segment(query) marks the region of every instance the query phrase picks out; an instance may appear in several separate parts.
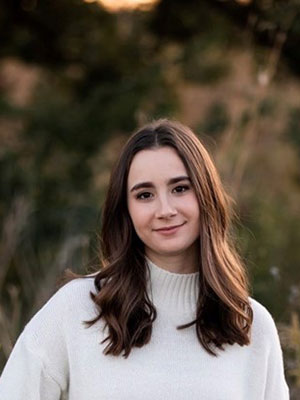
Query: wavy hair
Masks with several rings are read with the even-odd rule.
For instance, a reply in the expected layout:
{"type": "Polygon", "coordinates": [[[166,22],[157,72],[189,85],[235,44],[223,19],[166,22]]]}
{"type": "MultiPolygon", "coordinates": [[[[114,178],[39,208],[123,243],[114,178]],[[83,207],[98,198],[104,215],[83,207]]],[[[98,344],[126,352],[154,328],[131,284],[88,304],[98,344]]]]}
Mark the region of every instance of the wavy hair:
{"type": "Polygon", "coordinates": [[[120,355],[123,351],[123,356],[127,359],[133,346],[140,347],[150,342],[153,324],[157,315],[156,310],[147,293],[147,263],[144,252],[144,245],[136,233],[128,211],[127,202],[127,182],[130,165],[136,153],[142,150],[159,148],[165,146],[173,147],[185,166],[196,194],[200,208],[199,265],[199,293],[195,318],[187,324],[177,326],[177,329],[185,329],[195,324],[197,337],[200,343],[209,354],[217,356],[213,346],[225,351],[223,345],[237,343],[241,346],[250,344],[250,332],[254,314],[249,301],[249,279],[242,261],[235,247],[231,227],[234,214],[231,197],[225,192],[216,169],[208,152],[197,136],[187,127],[178,122],[165,119],[159,119],[142,127],[129,137],[112,171],[106,197],[102,211],[102,225],[100,235],[100,269],[95,276],[96,294],[90,293],[92,299],[100,312],[95,319],[85,322],[89,327],[102,318],[108,328],[108,335],[101,343],[108,342],[103,354],[120,355]]]}

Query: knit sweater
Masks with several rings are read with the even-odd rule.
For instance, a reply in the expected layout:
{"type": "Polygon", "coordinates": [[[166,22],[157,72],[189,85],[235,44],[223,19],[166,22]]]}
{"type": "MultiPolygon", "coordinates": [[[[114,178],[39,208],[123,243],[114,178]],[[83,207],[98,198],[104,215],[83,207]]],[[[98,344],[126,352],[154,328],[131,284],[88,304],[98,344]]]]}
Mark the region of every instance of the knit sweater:
{"type": "Polygon", "coordinates": [[[107,336],[102,319],[88,329],[81,321],[93,319],[99,313],[88,292],[96,292],[93,277],[71,281],[60,289],[50,299],[29,322],[19,337],[5,367],[0,380],[0,400],[163,400],[167,399],[180,400],[289,400],[289,390],[285,380],[282,353],[278,334],[273,318],[266,308],[251,297],[249,299],[254,312],[254,318],[251,334],[251,344],[247,346],[233,345],[225,345],[225,351],[217,350],[218,357],[211,356],[200,344],[196,336],[195,325],[183,330],[177,330],[176,326],[191,321],[195,315],[198,292],[198,272],[186,274],[172,273],[159,267],[147,259],[150,269],[148,284],[149,294],[157,311],[157,318],[154,322],[151,339],[149,343],[140,348],[134,347],[127,359],[121,356],[104,355],[102,351],[108,343],[99,344],[107,336]]]}

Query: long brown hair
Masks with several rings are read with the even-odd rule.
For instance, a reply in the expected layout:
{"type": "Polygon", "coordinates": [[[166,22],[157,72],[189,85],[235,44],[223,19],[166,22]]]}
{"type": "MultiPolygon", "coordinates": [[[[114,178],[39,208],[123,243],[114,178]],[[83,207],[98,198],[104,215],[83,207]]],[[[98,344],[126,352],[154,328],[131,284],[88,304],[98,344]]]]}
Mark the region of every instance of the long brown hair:
{"type": "Polygon", "coordinates": [[[253,315],[249,300],[249,280],[241,259],[234,245],[231,230],[232,220],[234,215],[231,197],[225,193],[218,174],[209,154],[197,136],[187,127],[178,122],[165,119],[160,119],[142,127],[129,137],[112,171],[107,193],[102,212],[100,270],[95,276],[95,285],[98,289],[97,294],[90,293],[100,312],[94,320],[84,322],[90,326],[103,317],[109,334],[101,343],[108,342],[103,354],[119,355],[124,352],[123,356],[127,358],[133,346],[141,347],[151,341],[152,325],[156,318],[156,310],[147,293],[147,265],[144,252],[144,245],[135,232],[127,207],[127,182],[130,165],[135,154],[142,150],[168,146],[176,150],[187,170],[197,197],[200,209],[199,266],[199,293],[195,318],[187,324],[178,326],[177,329],[185,329],[195,324],[199,342],[209,354],[217,356],[212,346],[225,350],[223,345],[237,343],[242,346],[250,344],[250,331],[253,315]]]}

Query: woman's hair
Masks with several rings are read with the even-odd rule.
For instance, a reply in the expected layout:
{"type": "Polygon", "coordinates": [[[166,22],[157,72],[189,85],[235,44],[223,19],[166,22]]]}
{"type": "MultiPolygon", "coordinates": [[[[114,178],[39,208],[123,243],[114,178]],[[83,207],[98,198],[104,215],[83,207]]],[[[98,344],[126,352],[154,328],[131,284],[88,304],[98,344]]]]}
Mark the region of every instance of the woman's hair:
{"type": "Polygon", "coordinates": [[[101,343],[108,342],[103,354],[119,355],[122,351],[127,359],[133,346],[141,347],[150,341],[153,323],[157,316],[156,310],[147,294],[147,264],[144,251],[144,244],[137,235],[128,211],[127,200],[127,181],[130,166],[134,156],[141,150],[158,148],[168,146],[175,150],[186,168],[199,203],[200,210],[199,263],[199,294],[195,319],[186,324],[177,327],[177,329],[185,329],[195,324],[197,336],[200,343],[208,353],[217,356],[212,346],[225,350],[222,345],[237,343],[242,346],[250,344],[250,331],[253,315],[249,300],[249,280],[242,262],[234,246],[230,231],[233,213],[232,200],[225,192],[215,167],[206,149],[196,135],[187,127],[178,122],[165,119],[159,119],[142,127],[129,137],[112,171],[106,197],[102,211],[102,226],[100,234],[100,270],[95,276],[95,283],[97,294],[89,293],[100,312],[95,319],[85,322],[89,327],[102,318],[108,328],[108,335],[101,343]]]}

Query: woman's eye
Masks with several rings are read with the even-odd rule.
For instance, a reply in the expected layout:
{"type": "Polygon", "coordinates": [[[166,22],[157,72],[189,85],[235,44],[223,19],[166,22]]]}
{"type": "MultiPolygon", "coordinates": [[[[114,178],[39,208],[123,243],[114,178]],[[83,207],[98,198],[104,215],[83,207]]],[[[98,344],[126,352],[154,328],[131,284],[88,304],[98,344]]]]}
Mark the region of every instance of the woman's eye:
{"type": "MultiPolygon", "coordinates": [[[[136,199],[141,200],[145,200],[150,199],[153,195],[152,193],[148,192],[143,192],[136,195],[136,199]]],[[[190,189],[191,188],[187,185],[181,185],[176,187],[172,190],[175,191],[177,193],[182,193],[190,189]]]]}
{"type": "Polygon", "coordinates": [[[149,192],[144,192],[139,194],[135,197],[138,199],[143,199],[141,200],[145,199],[148,199],[150,197],[151,193],[149,192]]]}
{"type": "Polygon", "coordinates": [[[181,186],[177,186],[174,190],[176,190],[177,193],[181,193],[184,192],[189,189],[189,186],[185,185],[179,185],[181,186]]]}

